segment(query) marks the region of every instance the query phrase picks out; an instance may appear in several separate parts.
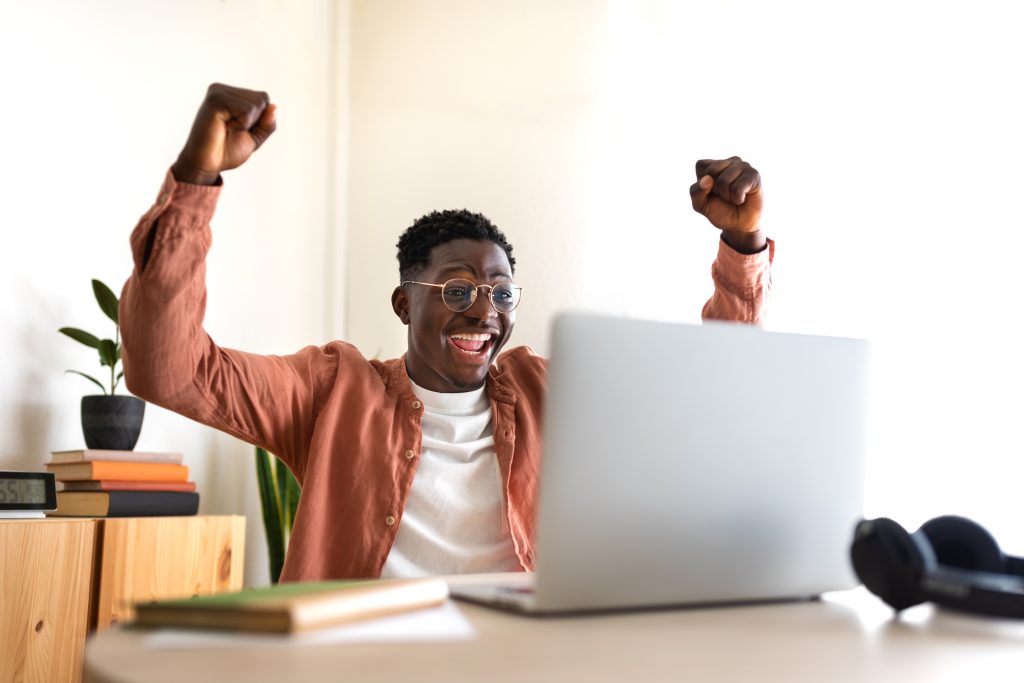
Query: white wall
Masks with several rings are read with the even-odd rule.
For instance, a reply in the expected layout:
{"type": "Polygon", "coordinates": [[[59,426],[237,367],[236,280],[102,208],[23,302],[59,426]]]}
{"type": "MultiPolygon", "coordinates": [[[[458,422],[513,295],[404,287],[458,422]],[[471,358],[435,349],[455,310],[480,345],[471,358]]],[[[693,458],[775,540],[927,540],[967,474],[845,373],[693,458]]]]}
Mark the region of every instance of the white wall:
{"type": "MultiPolygon", "coordinates": [[[[347,3],[322,0],[304,2],[183,0],[172,3],[104,0],[85,3],[45,0],[31,3],[0,3],[0,59],[4,72],[0,128],[3,134],[2,241],[0,248],[0,313],[7,332],[0,337],[0,435],[0,468],[39,469],[51,450],[83,447],[78,416],[78,399],[93,385],[62,373],[65,368],[99,371],[94,352],[56,333],[65,324],[107,335],[114,332],[93,301],[89,281],[99,277],[119,292],[132,267],[127,238],[138,217],[154,200],[164,174],[183,143],[208,82],[218,81],[267,90],[279,105],[279,131],[246,167],[229,173],[214,227],[214,243],[209,263],[207,328],[220,344],[259,352],[288,353],[308,343],[322,343],[340,324],[331,287],[335,263],[343,258],[343,226],[335,226],[335,214],[344,212],[343,165],[332,146],[344,144],[345,115],[347,3]]],[[[247,584],[265,583],[267,572],[251,447],[149,405],[138,449],[182,450],[201,493],[201,512],[247,514],[247,584]]]]}

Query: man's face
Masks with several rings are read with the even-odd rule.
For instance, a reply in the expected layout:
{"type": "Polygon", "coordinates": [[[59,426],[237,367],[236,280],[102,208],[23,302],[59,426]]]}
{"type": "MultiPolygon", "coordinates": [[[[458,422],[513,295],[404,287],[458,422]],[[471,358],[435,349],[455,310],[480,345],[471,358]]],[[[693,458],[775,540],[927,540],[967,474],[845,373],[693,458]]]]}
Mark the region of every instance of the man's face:
{"type": "MultiPolygon", "coordinates": [[[[461,312],[453,312],[443,302],[440,288],[414,284],[397,287],[392,297],[394,311],[409,328],[406,363],[409,376],[417,385],[432,391],[446,393],[468,391],[478,388],[484,383],[489,366],[510,336],[515,322],[515,313],[498,313],[491,305],[487,289],[478,289],[477,298],[469,309],[461,312]]],[[[431,250],[428,264],[414,279],[420,282],[441,284],[455,277],[469,280],[479,285],[493,285],[512,280],[511,268],[505,250],[490,240],[457,239],[437,246],[431,250]]]]}

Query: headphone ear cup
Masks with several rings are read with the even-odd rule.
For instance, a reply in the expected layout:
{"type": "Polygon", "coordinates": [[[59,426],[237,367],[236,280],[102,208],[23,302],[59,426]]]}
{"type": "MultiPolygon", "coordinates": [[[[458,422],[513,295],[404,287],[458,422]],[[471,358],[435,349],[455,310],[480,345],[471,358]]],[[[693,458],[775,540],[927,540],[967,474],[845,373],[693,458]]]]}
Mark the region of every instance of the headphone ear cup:
{"type": "Polygon", "coordinates": [[[938,564],[964,569],[1000,573],[1006,572],[1007,561],[993,536],[979,524],[963,517],[949,515],[935,518],[925,523],[920,529],[926,537],[934,550],[938,564]]]}
{"type": "Polygon", "coordinates": [[[893,520],[885,517],[872,520],[864,520],[857,525],[851,547],[851,558],[855,573],[868,589],[896,610],[901,610],[926,601],[919,581],[925,569],[925,560],[908,532],[893,520]]]}

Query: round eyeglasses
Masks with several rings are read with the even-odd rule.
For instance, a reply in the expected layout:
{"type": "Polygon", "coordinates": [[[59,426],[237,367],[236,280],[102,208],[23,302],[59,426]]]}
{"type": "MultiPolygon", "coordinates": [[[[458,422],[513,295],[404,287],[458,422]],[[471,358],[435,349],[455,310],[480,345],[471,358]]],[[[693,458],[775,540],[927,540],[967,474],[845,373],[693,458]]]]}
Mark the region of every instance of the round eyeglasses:
{"type": "Polygon", "coordinates": [[[521,299],[522,288],[512,283],[505,282],[494,285],[478,285],[469,280],[458,278],[448,280],[442,284],[438,284],[414,281],[403,281],[401,285],[414,284],[440,288],[443,302],[447,308],[454,312],[463,312],[469,309],[477,299],[478,289],[488,288],[488,296],[491,306],[499,313],[510,313],[517,307],[521,299]]]}

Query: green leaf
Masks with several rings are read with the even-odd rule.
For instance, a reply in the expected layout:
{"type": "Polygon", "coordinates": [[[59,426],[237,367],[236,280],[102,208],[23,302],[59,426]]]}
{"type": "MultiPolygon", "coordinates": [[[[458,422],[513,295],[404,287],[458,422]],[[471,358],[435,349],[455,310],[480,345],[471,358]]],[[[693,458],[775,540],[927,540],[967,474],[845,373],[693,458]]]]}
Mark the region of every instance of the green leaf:
{"type": "Polygon", "coordinates": [[[300,489],[293,474],[281,460],[277,458],[276,469],[276,480],[281,506],[281,524],[286,540],[290,537],[292,527],[300,493],[300,489]]]}
{"type": "Polygon", "coordinates": [[[256,448],[256,462],[258,486],[260,495],[262,513],[268,549],[270,576],[271,582],[276,584],[280,576],[285,554],[285,546],[283,530],[281,526],[281,510],[274,479],[273,462],[274,456],[261,448],[256,448]]]}
{"type": "Polygon", "coordinates": [[[101,281],[93,278],[92,285],[95,297],[100,307],[107,316],[118,325],[118,299],[111,289],[101,281]]]}
{"type": "Polygon", "coordinates": [[[262,448],[256,448],[257,479],[259,487],[264,528],[267,539],[271,581],[276,583],[280,576],[295,515],[301,492],[300,488],[294,476],[283,462],[262,448]]]}
{"type": "Polygon", "coordinates": [[[116,345],[114,341],[109,339],[100,340],[98,349],[102,366],[113,367],[117,361],[116,345]]]}
{"type": "Polygon", "coordinates": [[[285,504],[287,513],[287,523],[288,535],[290,536],[292,527],[294,523],[295,516],[301,493],[301,489],[296,479],[289,470],[287,475],[286,496],[286,500],[285,504]]]}
{"type": "Polygon", "coordinates": [[[70,373],[79,375],[89,380],[99,386],[104,395],[107,393],[104,385],[94,378],[89,375],[76,370],[69,370],[71,369],[65,371],[65,373],[70,373]]]}
{"type": "Polygon", "coordinates": [[[277,490],[277,494],[279,507],[279,514],[283,538],[287,538],[289,526],[287,492],[287,482],[290,472],[281,460],[275,457],[274,461],[275,473],[274,477],[277,490]]]}
{"type": "Polygon", "coordinates": [[[87,346],[98,349],[100,345],[100,340],[92,334],[76,328],[66,327],[62,327],[58,331],[87,346]]]}

